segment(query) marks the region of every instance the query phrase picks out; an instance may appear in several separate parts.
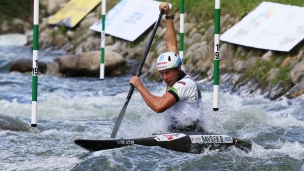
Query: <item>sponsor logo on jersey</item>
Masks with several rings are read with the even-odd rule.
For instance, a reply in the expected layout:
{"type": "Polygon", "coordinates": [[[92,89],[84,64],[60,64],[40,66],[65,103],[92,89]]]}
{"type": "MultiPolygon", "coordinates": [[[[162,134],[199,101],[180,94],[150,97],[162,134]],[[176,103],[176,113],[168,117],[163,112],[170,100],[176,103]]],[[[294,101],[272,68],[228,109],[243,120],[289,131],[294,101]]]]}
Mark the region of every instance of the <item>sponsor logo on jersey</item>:
{"type": "Polygon", "coordinates": [[[186,85],[186,82],[180,81],[176,82],[180,84],[186,85]]]}

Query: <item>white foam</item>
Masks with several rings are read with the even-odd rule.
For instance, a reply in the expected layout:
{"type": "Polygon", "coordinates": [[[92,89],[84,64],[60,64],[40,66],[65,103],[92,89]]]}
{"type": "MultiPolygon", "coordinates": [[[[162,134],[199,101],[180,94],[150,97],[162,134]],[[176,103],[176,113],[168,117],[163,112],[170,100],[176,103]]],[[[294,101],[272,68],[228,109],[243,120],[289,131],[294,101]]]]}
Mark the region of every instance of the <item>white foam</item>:
{"type": "Polygon", "coordinates": [[[0,46],[22,46],[26,44],[27,42],[27,36],[22,34],[3,34],[5,35],[0,35],[0,46]]]}
{"type": "Polygon", "coordinates": [[[4,163],[1,164],[3,169],[6,170],[21,170],[19,169],[26,170],[52,170],[56,168],[61,168],[58,170],[70,170],[75,164],[79,163],[79,159],[77,157],[73,156],[51,156],[45,157],[39,156],[41,157],[31,157],[24,161],[20,161],[11,163],[8,162],[4,163]]]}

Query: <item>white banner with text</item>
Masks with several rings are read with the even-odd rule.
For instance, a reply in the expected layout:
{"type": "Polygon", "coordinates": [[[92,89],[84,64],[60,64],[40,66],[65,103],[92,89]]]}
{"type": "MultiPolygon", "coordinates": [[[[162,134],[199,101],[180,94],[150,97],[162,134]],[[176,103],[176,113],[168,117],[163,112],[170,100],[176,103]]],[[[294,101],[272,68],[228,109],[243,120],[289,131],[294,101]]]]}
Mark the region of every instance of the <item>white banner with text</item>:
{"type": "MultiPolygon", "coordinates": [[[[159,7],[160,2],[152,0],[122,0],[110,10],[108,12],[105,17],[106,17],[105,26],[105,33],[116,37],[130,41],[134,41],[143,33],[153,24],[157,21],[160,12],[159,7]]],[[[92,25],[89,29],[96,31],[101,32],[102,24],[100,19],[92,25]]]]}
{"type": "Polygon", "coordinates": [[[262,2],[255,10],[251,12],[247,15],[239,22],[231,28],[226,31],[220,38],[221,41],[262,49],[270,50],[283,51],[288,52],[301,41],[304,37],[304,24],[303,20],[304,12],[304,8],[300,7],[269,2],[262,2]]]}

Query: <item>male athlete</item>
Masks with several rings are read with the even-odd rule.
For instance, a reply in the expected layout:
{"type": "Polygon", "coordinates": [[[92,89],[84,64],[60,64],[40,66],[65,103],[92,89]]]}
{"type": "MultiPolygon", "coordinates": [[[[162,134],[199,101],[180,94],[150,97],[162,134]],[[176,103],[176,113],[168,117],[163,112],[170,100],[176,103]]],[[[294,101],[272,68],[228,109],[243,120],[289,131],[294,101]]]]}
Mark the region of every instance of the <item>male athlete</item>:
{"type": "Polygon", "coordinates": [[[166,45],[168,52],[162,54],[157,58],[156,68],[161,74],[163,79],[167,85],[167,91],[161,97],[153,95],[145,88],[141,81],[137,76],[133,76],[130,80],[130,84],[134,86],[138,91],[149,107],[157,113],[165,112],[166,123],[167,121],[169,132],[176,132],[203,131],[201,124],[202,119],[200,114],[201,98],[199,87],[198,87],[193,78],[188,75],[181,69],[182,65],[182,61],[178,55],[176,34],[173,22],[174,17],[170,10],[169,6],[167,2],[163,2],[159,4],[159,9],[164,11],[167,21],[166,41],[166,45]]]}

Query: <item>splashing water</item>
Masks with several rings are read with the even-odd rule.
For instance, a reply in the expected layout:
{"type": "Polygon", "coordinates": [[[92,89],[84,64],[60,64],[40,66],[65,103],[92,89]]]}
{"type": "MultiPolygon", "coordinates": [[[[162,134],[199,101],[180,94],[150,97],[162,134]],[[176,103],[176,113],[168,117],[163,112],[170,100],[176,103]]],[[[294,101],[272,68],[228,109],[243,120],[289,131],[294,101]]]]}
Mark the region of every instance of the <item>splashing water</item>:
{"type": "MultiPolygon", "coordinates": [[[[217,113],[213,111],[212,102],[213,94],[210,86],[199,84],[203,89],[202,93],[204,106],[203,110],[206,127],[210,132],[226,134],[242,139],[250,140],[253,144],[252,152],[246,153],[236,148],[224,152],[206,151],[201,154],[190,154],[175,152],[157,147],[129,146],[123,148],[90,153],[73,144],[75,139],[105,139],[109,138],[116,119],[125,101],[129,88],[129,77],[106,78],[102,81],[97,78],[62,78],[39,74],[37,118],[38,127],[34,128],[30,127],[31,109],[31,75],[16,73],[9,73],[6,67],[21,55],[31,56],[30,49],[19,47],[0,47],[0,115],[16,120],[18,124],[23,126],[23,131],[12,131],[6,130],[0,131],[0,150],[1,170],[220,170],[304,170],[304,147],[303,96],[293,100],[283,98],[277,101],[271,101],[262,97],[243,98],[233,94],[228,91],[220,92],[220,109],[217,113]]],[[[135,90],[128,107],[117,137],[130,138],[145,137],[164,129],[163,115],[154,113],[145,103],[135,90]]],[[[165,91],[165,84],[145,80],[144,84],[153,94],[160,95],[165,91]]]]}

